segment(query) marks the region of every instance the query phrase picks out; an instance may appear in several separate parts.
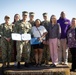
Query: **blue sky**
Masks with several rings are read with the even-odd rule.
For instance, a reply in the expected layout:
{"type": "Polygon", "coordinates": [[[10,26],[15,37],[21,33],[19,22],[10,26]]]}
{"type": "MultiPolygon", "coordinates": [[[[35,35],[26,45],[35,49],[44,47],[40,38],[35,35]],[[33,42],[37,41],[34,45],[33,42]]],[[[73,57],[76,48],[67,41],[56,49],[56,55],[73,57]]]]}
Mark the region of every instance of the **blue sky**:
{"type": "Polygon", "coordinates": [[[66,15],[67,18],[71,19],[72,17],[76,17],[76,7],[75,9],[76,5],[76,0],[0,0],[0,23],[3,23],[4,21],[4,17],[5,15],[9,15],[11,18],[10,22],[11,21],[12,23],[14,14],[18,13],[18,15],[19,13],[22,19],[22,11],[26,11],[30,12],[31,11],[35,12],[35,19],[38,18],[42,20],[43,20],[42,13],[47,12],[49,17],[48,18],[53,14],[55,14],[57,16],[57,20],[59,18],[60,14],[61,11],[65,11],[66,15]]]}

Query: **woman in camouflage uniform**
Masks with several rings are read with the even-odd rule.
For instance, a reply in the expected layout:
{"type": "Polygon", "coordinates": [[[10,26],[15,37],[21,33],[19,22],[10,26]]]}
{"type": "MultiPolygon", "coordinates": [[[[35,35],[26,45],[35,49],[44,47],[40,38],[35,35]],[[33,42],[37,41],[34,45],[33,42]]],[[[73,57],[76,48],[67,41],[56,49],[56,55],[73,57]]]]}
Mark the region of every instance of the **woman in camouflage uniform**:
{"type": "Polygon", "coordinates": [[[0,29],[1,39],[1,45],[2,55],[3,67],[6,67],[6,63],[7,61],[7,65],[9,68],[9,64],[11,59],[11,54],[12,46],[11,48],[12,44],[11,38],[12,28],[12,24],[9,23],[10,17],[9,16],[5,16],[4,20],[5,18],[5,23],[3,23],[0,25],[0,29]]]}

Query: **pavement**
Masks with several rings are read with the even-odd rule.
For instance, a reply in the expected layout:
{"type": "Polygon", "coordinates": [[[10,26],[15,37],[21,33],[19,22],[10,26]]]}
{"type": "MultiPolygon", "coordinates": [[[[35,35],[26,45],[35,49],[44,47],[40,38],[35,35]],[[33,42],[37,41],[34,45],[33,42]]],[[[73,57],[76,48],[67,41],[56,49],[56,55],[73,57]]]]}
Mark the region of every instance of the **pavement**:
{"type": "MultiPolygon", "coordinates": [[[[11,62],[10,64],[10,68],[7,68],[3,69],[2,67],[2,63],[0,63],[0,75],[4,75],[4,71],[8,70],[12,69],[10,70],[16,70],[14,71],[21,70],[19,71],[24,70],[30,70],[28,69],[32,70],[36,70],[45,69],[49,69],[50,68],[49,65],[44,66],[37,68],[34,66],[30,66],[30,68],[26,68],[23,66],[24,62],[21,62],[21,69],[17,69],[14,65],[14,62],[11,62]]],[[[55,68],[61,67],[64,68],[68,66],[64,65],[59,65],[55,68]]],[[[70,72],[70,75],[76,75],[76,72],[70,72]]],[[[70,64],[69,62],[68,67],[71,68],[71,63],[70,64]]],[[[51,63],[51,62],[50,61],[50,63],[51,63]]]]}

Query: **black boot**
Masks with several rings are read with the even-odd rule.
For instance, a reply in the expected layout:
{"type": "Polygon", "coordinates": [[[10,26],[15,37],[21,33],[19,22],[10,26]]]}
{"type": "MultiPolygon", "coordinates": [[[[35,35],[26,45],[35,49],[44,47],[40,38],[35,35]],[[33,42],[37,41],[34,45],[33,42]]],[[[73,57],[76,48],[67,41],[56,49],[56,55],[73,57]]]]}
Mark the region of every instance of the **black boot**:
{"type": "Polygon", "coordinates": [[[27,67],[29,67],[29,63],[25,62],[24,66],[27,67]]]}
{"type": "Polygon", "coordinates": [[[2,68],[8,67],[6,65],[6,62],[3,62],[2,68]]]}
{"type": "Polygon", "coordinates": [[[69,70],[74,72],[75,70],[76,69],[71,69],[69,70]]]}
{"type": "Polygon", "coordinates": [[[20,68],[20,62],[17,63],[17,68],[20,68]]]}

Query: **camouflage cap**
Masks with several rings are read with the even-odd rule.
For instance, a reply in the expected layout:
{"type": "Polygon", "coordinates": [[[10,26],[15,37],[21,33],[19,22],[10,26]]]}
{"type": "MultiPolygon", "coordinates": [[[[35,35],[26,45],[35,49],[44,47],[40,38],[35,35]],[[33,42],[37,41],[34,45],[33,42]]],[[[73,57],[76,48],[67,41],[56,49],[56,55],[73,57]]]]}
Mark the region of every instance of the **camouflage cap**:
{"type": "Polygon", "coordinates": [[[24,15],[28,15],[28,12],[27,11],[23,11],[22,14],[24,15]]]}
{"type": "Polygon", "coordinates": [[[47,13],[43,13],[43,16],[47,16],[47,13]]]}
{"type": "Polygon", "coordinates": [[[30,12],[29,14],[30,16],[34,16],[35,13],[34,12],[30,12]]]}
{"type": "Polygon", "coordinates": [[[10,17],[6,15],[4,18],[6,19],[10,19],[10,17]]]}

